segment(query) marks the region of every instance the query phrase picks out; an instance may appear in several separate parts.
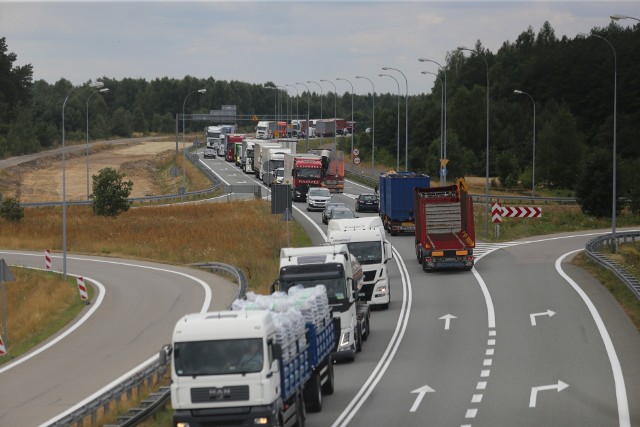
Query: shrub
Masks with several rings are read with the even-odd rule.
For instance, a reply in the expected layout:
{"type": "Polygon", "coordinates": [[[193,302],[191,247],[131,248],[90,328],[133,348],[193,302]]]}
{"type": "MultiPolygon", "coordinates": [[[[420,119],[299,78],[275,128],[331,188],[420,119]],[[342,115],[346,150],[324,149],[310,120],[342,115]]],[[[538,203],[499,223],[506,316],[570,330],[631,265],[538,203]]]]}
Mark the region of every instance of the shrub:
{"type": "Polygon", "coordinates": [[[108,216],[115,217],[129,209],[130,205],[128,198],[131,193],[133,185],[133,181],[123,181],[124,175],[111,168],[104,168],[99,171],[98,175],[93,175],[93,195],[92,208],[95,214],[99,216],[108,216]]]}
{"type": "Polygon", "coordinates": [[[24,210],[20,204],[19,198],[15,197],[10,197],[0,202],[0,216],[6,219],[6,220],[18,222],[24,217],[24,210]]]}

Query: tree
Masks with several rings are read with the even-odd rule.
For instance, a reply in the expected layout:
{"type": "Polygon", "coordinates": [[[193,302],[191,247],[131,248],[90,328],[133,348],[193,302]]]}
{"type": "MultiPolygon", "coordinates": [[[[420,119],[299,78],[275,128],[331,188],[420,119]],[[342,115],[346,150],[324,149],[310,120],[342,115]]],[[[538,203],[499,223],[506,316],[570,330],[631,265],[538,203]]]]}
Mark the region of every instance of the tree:
{"type": "Polygon", "coordinates": [[[10,197],[2,201],[0,199],[0,216],[7,220],[17,222],[21,220],[24,216],[24,209],[21,207],[19,199],[16,197],[10,197]]]}
{"type": "Polygon", "coordinates": [[[123,181],[125,175],[118,173],[114,168],[105,168],[100,170],[98,174],[92,177],[93,183],[93,195],[92,208],[95,214],[99,216],[108,216],[115,217],[129,209],[130,205],[128,198],[131,193],[133,185],[133,181],[123,181]]]}
{"type": "Polygon", "coordinates": [[[31,64],[16,67],[12,64],[18,59],[16,53],[8,53],[8,48],[5,37],[0,37],[0,113],[0,121],[10,121],[17,116],[17,109],[21,103],[28,104],[30,96],[29,89],[31,85],[33,72],[31,64]]]}
{"type": "Polygon", "coordinates": [[[588,156],[581,174],[576,190],[576,199],[583,212],[586,214],[598,217],[611,217],[612,187],[612,154],[609,150],[602,148],[595,148],[588,156]]]}

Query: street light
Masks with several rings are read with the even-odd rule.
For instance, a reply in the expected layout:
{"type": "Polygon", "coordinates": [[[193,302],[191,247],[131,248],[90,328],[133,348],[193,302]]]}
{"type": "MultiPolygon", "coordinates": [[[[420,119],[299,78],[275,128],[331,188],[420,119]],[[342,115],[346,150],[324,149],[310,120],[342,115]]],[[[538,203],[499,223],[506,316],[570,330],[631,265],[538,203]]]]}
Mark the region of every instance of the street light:
{"type": "Polygon", "coordinates": [[[70,96],[78,90],[85,87],[99,89],[103,87],[104,83],[98,81],[90,84],[74,88],[65,99],[62,106],[62,177],[63,215],[63,277],[66,281],[67,275],[67,244],[66,221],[66,178],[65,155],[65,111],[66,103],[70,96]]]}
{"type": "Polygon", "coordinates": [[[525,92],[518,90],[514,90],[514,94],[522,94],[526,95],[531,99],[533,106],[533,139],[532,172],[532,197],[536,196],[535,195],[535,153],[536,131],[536,107],[534,98],[529,94],[525,92]]]}
{"type": "MultiPolygon", "coordinates": [[[[323,100],[322,102],[323,95],[322,86],[318,83],[314,81],[307,81],[307,83],[312,83],[318,86],[320,90],[320,112],[321,114],[320,119],[322,122],[323,118],[323,100]]],[[[322,147],[323,143],[323,135],[321,132],[320,137],[320,144],[322,147]]]]}
{"type": "Polygon", "coordinates": [[[489,232],[489,68],[485,56],[479,51],[463,47],[458,47],[457,50],[466,50],[475,53],[483,59],[486,67],[486,171],[485,194],[485,208],[486,224],[485,231],[488,238],[489,232]]]}
{"type": "Polygon", "coordinates": [[[408,157],[408,82],[406,77],[404,73],[398,69],[390,67],[382,67],[382,69],[386,71],[389,70],[393,70],[399,72],[404,77],[405,81],[406,94],[405,95],[405,169],[407,172],[409,168],[408,157]]]}
{"type": "MultiPolygon", "coordinates": [[[[448,143],[447,134],[447,76],[446,69],[440,64],[436,61],[424,58],[419,58],[419,62],[431,62],[437,65],[444,74],[444,110],[444,139],[442,153],[443,156],[442,159],[445,160],[447,159],[447,141],[448,143]]],[[[445,169],[447,165],[441,165],[442,168],[445,169]]],[[[446,182],[446,176],[443,177],[445,184],[446,182]]]]}
{"type": "Polygon", "coordinates": [[[371,83],[372,87],[372,145],[372,176],[374,179],[376,175],[375,172],[375,87],[373,82],[369,78],[362,76],[356,76],[355,79],[366,79],[371,83]]]}
{"type": "MultiPolygon", "coordinates": [[[[444,156],[444,147],[443,132],[444,124],[443,126],[444,118],[444,85],[441,79],[441,120],[440,157],[439,176],[440,174],[440,185],[444,185],[444,166],[443,162],[444,156]]],[[[434,75],[438,80],[439,76],[435,73],[426,71],[421,71],[421,74],[429,74],[434,75]]]]}
{"type": "Polygon", "coordinates": [[[640,22],[640,19],[634,17],[623,15],[617,14],[613,14],[615,15],[611,15],[610,18],[615,21],[617,21],[623,19],[632,19],[640,22]]]}
{"type": "Polygon", "coordinates": [[[184,195],[186,192],[186,156],[185,151],[186,153],[185,144],[185,106],[187,99],[191,94],[196,93],[205,93],[207,89],[198,89],[200,90],[195,90],[189,93],[185,98],[183,102],[182,115],[182,121],[183,143],[183,186],[181,194],[184,195]]]}
{"type": "Polygon", "coordinates": [[[391,78],[396,82],[398,89],[398,105],[397,122],[398,120],[397,127],[397,151],[396,172],[399,172],[399,167],[400,145],[400,118],[399,114],[400,104],[400,88],[398,80],[393,76],[388,74],[379,74],[379,78],[380,77],[386,76],[391,78]]]}
{"type": "Polygon", "coordinates": [[[351,132],[351,152],[353,156],[354,142],[354,132],[355,128],[353,111],[354,101],[354,91],[352,83],[348,80],[347,79],[338,77],[336,80],[340,80],[345,81],[351,86],[351,125],[352,123],[351,132]]]}
{"type": "Polygon", "coordinates": [[[612,200],[612,233],[613,249],[616,253],[618,247],[616,237],[616,213],[617,209],[616,180],[616,158],[617,154],[616,143],[617,99],[617,55],[614,46],[605,38],[595,34],[579,33],[578,37],[595,37],[604,40],[612,49],[614,57],[614,94],[613,117],[613,169],[612,200]]]}
{"type": "Polygon", "coordinates": [[[99,93],[103,93],[109,91],[108,87],[92,92],[87,99],[86,104],[86,140],[87,138],[86,145],[86,182],[87,200],[89,200],[90,193],[89,186],[89,111],[88,109],[89,105],[89,101],[94,94],[99,93]]]}
{"type": "Polygon", "coordinates": [[[319,80],[322,82],[330,83],[334,88],[334,150],[333,158],[337,158],[337,128],[336,124],[337,112],[337,89],[335,84],[331,81],[324,79],[319,80]]]}
{"type": "Polygon", "coordinates": [[[305,134],[306,140],[306,148],[307,154],[309,151],[309,131],[310,127],[309,123],[310,105],[310,100],[311,94],[310,90],[306,84],[297,82],[296,85],[300,85],[304,86],[307,90],[308,94],[307,101],[307,110],[306,131],[306,136],[305,134]]]}

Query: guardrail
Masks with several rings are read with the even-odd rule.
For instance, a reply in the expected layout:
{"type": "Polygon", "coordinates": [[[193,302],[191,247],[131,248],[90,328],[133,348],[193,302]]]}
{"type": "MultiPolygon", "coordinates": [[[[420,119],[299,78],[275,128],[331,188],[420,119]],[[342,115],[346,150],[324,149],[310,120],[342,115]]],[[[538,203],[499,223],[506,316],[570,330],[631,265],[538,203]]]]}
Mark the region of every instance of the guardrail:
{"type": "Polygon", "coordinates": [[[603,267],[608,269],[615,275],[640,299],[640,282],[633,276],[622,266],[601,253],[600,250],[604,245],[611,246],[618,243],[622,240],[624,242],[630,241],[635,242],[640,236],[640,232],[626,232],[616,233],[616,239],[615,243],[612,234],[608,234],[603,236],[599,236],[589,241],[585,246],[585,251],[588,257],[603,267]]]}

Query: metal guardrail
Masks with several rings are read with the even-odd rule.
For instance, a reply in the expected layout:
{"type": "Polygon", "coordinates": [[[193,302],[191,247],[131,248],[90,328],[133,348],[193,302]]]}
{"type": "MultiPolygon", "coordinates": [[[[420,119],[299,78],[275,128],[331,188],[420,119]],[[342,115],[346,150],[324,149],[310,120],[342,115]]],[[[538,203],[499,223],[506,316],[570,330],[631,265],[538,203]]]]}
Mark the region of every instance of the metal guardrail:
{"type": "Polygon", "coordinates": [[[604,246],[611,246],[615,243],[619,243],[621,239],[625,243],[628,241],[635,242],[640,236],[640,231],[628,232],[616,233],[616,242],[614,242],[612,234],[608,234],[603,236],[599,236],[589,241],[585,246],[585,251],[588,257],[603,267],[608,269],[615,275],[640,299],[640,281],[629,273],[625,268],[618,263],[610,259],[599,251],[604,246]]]}

